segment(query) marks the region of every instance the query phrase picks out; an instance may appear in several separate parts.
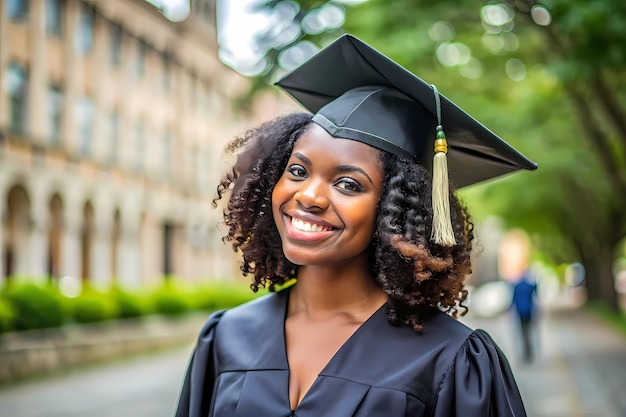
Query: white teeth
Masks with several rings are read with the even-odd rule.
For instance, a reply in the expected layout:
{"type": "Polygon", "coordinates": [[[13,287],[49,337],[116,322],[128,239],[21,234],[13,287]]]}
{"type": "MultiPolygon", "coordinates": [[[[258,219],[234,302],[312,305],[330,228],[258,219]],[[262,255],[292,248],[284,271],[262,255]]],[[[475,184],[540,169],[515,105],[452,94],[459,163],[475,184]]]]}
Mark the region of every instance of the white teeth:
{"type": "Polygon", "coordinates": [[[303,231],[308,232],[321,232],[327,229],[322,225],[314,224],[298,219],[292,217],[291,220],[291,224],[296,228],[303,231]]]}

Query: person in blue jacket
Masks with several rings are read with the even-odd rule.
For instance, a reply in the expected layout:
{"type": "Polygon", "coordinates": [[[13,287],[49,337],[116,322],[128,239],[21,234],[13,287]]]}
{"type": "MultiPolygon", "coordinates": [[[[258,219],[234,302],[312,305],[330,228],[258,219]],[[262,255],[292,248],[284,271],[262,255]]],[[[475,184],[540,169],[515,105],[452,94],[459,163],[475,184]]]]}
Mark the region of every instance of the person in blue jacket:
{"type": "Polygon", "coordinates": [[[519,321],[522,344],[522,356],[524,361],[531,362],[534,356],[533,341],[532,332],[533,334],[533,323],[536,317],[537,311],[536,302],[537,284],[531,271],[527,269],[524,271],[519,279],[513,283],[513,289],[512,304],[519,321]]]}

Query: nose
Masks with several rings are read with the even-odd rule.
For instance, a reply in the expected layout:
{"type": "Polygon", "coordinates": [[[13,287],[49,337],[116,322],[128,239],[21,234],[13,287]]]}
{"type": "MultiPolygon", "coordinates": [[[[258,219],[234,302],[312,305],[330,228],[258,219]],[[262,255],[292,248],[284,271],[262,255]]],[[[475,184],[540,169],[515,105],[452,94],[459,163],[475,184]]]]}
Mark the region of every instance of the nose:
{"type": "Polygon", "coordinates": [[[308,210],[315,209],[319,209],[323,210],[328,208],[329,204],[326,187],[322,183],[322,181],[309,180],[301,182],[302,187],[295,193],[294,198],[301,207],[308,210]]]}

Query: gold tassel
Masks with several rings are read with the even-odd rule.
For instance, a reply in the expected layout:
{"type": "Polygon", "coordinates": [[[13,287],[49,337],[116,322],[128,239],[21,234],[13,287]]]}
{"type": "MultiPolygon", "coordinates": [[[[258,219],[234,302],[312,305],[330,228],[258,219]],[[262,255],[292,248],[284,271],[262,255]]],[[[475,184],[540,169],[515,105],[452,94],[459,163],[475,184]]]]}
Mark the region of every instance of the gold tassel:
{"type": "Polygon", "coordinates": [[[431,240],[438,245],[447,246],[454,246],[456,243],[452,226],[450,214],[449,187],[447,161],[446,155],[448,150],[446,138],[441,125],[438,125],[434,150],[432,196],[433,218],[431,240]]]}

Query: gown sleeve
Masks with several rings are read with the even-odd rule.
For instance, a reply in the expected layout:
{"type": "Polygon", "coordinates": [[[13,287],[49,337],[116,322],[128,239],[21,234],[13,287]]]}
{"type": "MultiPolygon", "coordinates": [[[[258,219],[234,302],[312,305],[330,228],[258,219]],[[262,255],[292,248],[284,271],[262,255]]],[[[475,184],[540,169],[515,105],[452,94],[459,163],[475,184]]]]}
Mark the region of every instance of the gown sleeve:
{"type": "Polygon", "coordinates": [[[439,387],[433,407],[433,417],[526,417],[524,406],[516,383],[507,360],[502,352],[488,334],[481,330],[476,330],[468,338],[457,354],[455,359],[446,372],[439,387]]]}
{"type": "Polygon", "coordinates": [[[204,417],[208,415],[215,377],[214,372],[213,340],[216,326],[225,311],[223,310],[212,313],[204,325],[199,335],[189,363],[180,396],[176,412],[175,417],[204,417]]]}

